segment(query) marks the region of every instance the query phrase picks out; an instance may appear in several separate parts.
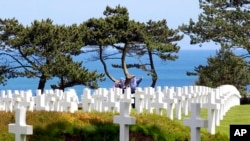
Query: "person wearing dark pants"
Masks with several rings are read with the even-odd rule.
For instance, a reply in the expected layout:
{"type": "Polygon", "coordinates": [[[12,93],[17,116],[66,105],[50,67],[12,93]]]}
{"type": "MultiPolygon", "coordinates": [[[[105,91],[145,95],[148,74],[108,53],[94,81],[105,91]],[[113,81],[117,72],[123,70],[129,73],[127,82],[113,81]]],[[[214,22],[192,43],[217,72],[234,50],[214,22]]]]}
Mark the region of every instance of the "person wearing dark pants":
{"type": "MultiPolygon", "coordinates": [[[[137,80],[135,76],[133,74],[130,82],[131,94],[134,94],[136,89],[136,87],[138,87],[142,80],[142,78],[141,78],[137,80]]],[[[134,103],[132,103],[132,108],[135,108],[135,97],[133,97],[134,101],[134,103]]]]}

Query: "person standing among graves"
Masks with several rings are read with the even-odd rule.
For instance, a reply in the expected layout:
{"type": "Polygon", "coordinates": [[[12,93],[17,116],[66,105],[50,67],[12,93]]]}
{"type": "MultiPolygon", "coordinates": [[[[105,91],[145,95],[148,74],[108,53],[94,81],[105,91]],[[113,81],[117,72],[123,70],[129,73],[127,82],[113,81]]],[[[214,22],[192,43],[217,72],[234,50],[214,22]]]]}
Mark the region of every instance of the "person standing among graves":
{"type": "Polygon", "coordinates": [[[132,75],[132,77],[130,83],[131,92],[132,94],[135,93],[136,87],[138,87],[142,80],[142,78],[141,78],[137,80],[135,75],[132,75]]]}
{"type": "MultiPolygon", "coordinates": [[[[134,94],[136,89],[136,87],[138,87],[142,80],[142,78],[141,78],[137,80],[135,76],[133,74],[132,77],[130,81],[131,94],[134,94]]],[[[132,103],[132,108],[135,108],[135,97],[133,97],[134,101],[134,103],[132,103]]]]}
{"type": "Polygon", "coordinates": [[[125,87],[126,89],[125,80],[124,78],[120,78],[119,85],[118,83],[119,87],[120,89],[121,87],[123,94],[124,92],[125,87]]]}
{"type": "Polygon", "coordinates": [[[119,81],[115,81],[114,83],[114,87],[112,88],[116,89],[114,88],[119,88],[119,81]]]}

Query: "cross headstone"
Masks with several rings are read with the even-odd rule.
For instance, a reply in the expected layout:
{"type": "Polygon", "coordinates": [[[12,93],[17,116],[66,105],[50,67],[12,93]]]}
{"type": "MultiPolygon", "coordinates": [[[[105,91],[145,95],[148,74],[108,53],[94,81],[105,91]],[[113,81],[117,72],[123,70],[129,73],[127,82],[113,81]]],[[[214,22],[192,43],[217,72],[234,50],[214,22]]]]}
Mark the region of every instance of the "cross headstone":
{"type": "Polygon", "coordinates": [[[139,87],[135,89],[137,90],[136,91],[134,95],[135,97],[135,108],[137,112],[138,113],[142,113],[144,108],[144,91],[139,87]]]}
{"type": "Polygon", "coordinates": [[[188,92],[188,86],[184,86],[183,88],[183,92],[185,97],[185,100],[183,102],[183,113],[186,117],[188,115],[189,103],[189,99],[191,99],[191,96],[188,92]]]}
{"type": "Polygon", "coordinates": [[[144,98],[144,107],[145,109],[150,111],[150,105],[154,98],[154,94],[153,96],[154,92],[154,89],[151,87],[147,87],[145,88],[144,89],[144,93],[145,91],[144,98]]]}
{"type": "Polygon", "coordinates": [[[39,111],[41,110],[45,110],[46,109],[45,106],[45,95],[41,93],[41,91],[39,88],[36,92],[35,101],[35,109],[39,111]]]}
{"type": "Polygon", "coordinates": [[[181,87],[177,87],[176,90],[176,94],[175,98],[177,99],[176,108],[176,118],[179,120],[181,120],[182,113],[181,109],[182,111],[183,102],[185,99],[184,94],[183,96],[182,88],[181,87]]]}
{"type": "Polygon", "coordinates": [[[93,107],[91,107],[94,102],[94,99],[92,98],[90,89],[86,88],[83,90],[83,95],[81,96],[82,102],[82,111],[90,112],[92,109],[91,108],[93,107]]]}
{"type": "Polygon", "coordinates": [[[105,89],[103,88],[97,88],[99,89],[95,90],[93,96],[92,96],[94,100],[94,109],[97,111],[102,112],[103,108],[103,102],[106,101],[107,97],[107,94],[105,89]]]}
{"type": "Polygon", "coordinates": [[[13,110],[13,97],[11,91],[12,90],[7,90],[7,95],[5,99],[4,98],[5,104],[5,108],[6,106],[5,110],[6,112],[10,111],[11,113],[13,110]]]}
{"type": "Polygon", "coordinates": [[[136,120],[136,118],[134,117],[130,117],[129,115],[129,111],[130,103],[126,101],[121,101],[120,104],[120,115],[118,116],[114,116],[113,121],[115,123],[120,124],[120,130],[119,141],[129,141],[129,125],[131,125],[135,124],[136,120]]]}
{"type": "Polygon", "coordinates": [[[188,92],[191,97],[189,100],[189,113],[191,110],[191,103],[195,103],[196,92],[195,94],[193,87],[194,86],[188,86],[188,92]]]}
{"type": "Polygon", "coordinates": [[[1,111],[5,111],[5,96],[6,98],[5,91],[3,90],[1,90],[0,99],[0,109],[1,111]]]}
{"type": "Polygon", "coordinates": [[[220,105],[217,103],[215,103],[215,93],[213,92],[209,92],[208,95],[208,102],[202,105],[203,107],[207,109],[208,115],[208,132],[212,134],[215,134],[215,127],[216,123],[215,125],[216,117],[216,110],[219,110],[220,109],[220,105]]]}
{"type": "Polygon", "coordinates": [[[108,91],[107,100],[108,101],[104,101],[103,104],[103,109],[104,107],[103,111],[117,112],[118,110],[116,109],[120,106],[119,105],[118,106],[119,102],[115,101],[114,92],[115,91],[112,90],[108,91]]]}
{"type": "Polygon", "coordinates": [[[15,122],[17,123],[13,124],[9,124],[8,126],[8,130],[10,133],[14,133],[15,135],[15,141],[26,141],[26,135],[32,135],[33,133],[33,126],[29,125],[26,125],[26,108],[21,107],[21,108],[15,110],[15,122]]]}
{"type": "MultiPolygon", "coordinates": [[[[160,88],[158,86],[156,93],[155,92],[155,97],[156,97],[154,102],[151,103],[150,106],[151,107],[150,110],[153,110],[154,107],[156,114],[162,115],[163,111],[162,113],[163,109],[167,109],[167,103],[164,103],[163,100],[164,94],[162,93],[160,88]]],[[[152,113],[152,112],[153,111],[149,112],[152,113]]]]}
{"type": "Polygon", "coordinates": [[[123,94],[123,90],[119,88],[115,88],[114,91],[114,95],[115,101],[120,101],[120,99],[121,99],[123,94]]]}
{"type": "Polygon", "coordinates": [[[220,120],[222,120],[223,118],[223,116],[220,115],[223,115],[224,105],[223,107],[224,103],[224,98],[220,96],[220,91],[219,93],[218,89],[215,89],[215,98],[216,96],[215,101],[217,104],[218,102],[220,106],[220,110],[216,110],[216,121],[215,122],[216,126],[219,126],[220,124],[220,120]],[[222,119],[220,118],[222,117],[222,119]]]}
{"type": "Polygon", "coordinates": [[[21,107],[21,105],[20,104],[22,100],[23,102],[24,97],[23,99],[23,95],[20,94],[18,90],[14,90],[13,95],[13,99],[14,109],[17,109],[21,107]]]}
{"type": "Polygon", "coordinates": [[[170,89],[164,90],[166,94],[165,100],[164,98],[163,101],[167,103],[167,116],[172,120],[174,119],[174,115],[173,114],[174,110],[174,106],[177,101],[174,97],[174,91],[171,87],[170,89]]]}
{"type": "Polygon", "coordinates": [[[123,96],[120,101],[122,102],[126,102],[130,103],[129,110],[129,114],[130,112],[132,107],[133,99],[131,97],[131,89],[125,89],[123,96]]]}
{"type": "Polygon", "coordinates": [[[55,97],[54,110],[57,111],[63,111],[63,109],[61,105],[61,101],[63,101],[64,95],[64,91],[59,89],[55,89],[54,92],[55,90],[55,97]]]}
{"type": "Polygon", "coordinates": [[[60,103],[63,112],[68,112],[73,113],[78,110],[78,105],[76,104],[78,104],[76,100],[75,102],[72,98],[72,94],[73,95],[71,90],[67,90],[69,91],[64,92],[64,99],[62,99],[61,103],[60,101],[61,105],[60,103]]]}
{"type": "Polygon", "coordinates": [[[55,108],[56,96],[53,90],[46,90],[45,93],[45,102],[46,110],[51,111],[55,111],[55,108]]]}
{"type": "Polygon", "coordinates": [[[26,107],[28,111],[33,111],[34,109],[34,101],[32,95],[32,91],[30,90],[26,90],[28,91],[20,91],[20,94],[21,96],[24,95],[23,97],[23,101],[20,102],[20,106],[26,107]]]}
{"type": "Polygon", "coordinates": [[[208,127],[208,120],[201,119],[200,116],[200,103],[191,103],[191,118],[187,119],[184,119],[184,125],[189,126],[191,129],[191,139],[189,140],[194,141],[198,141],[202,140],[200,138],[200,128],[202,127],[206,127],[204,128],[208,127]]]}

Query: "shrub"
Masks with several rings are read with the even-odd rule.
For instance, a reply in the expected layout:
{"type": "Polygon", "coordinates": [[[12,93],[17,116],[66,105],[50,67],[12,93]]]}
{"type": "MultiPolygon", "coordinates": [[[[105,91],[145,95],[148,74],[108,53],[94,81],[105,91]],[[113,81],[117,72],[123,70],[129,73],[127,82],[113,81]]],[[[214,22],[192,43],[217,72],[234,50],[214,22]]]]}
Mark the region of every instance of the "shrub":
{"type": "MultiPolygon", "coordinates": [[[[48,112],[42,111],[36,111],[32,112],[27,112],[27,124],[33,125],[33,135],[27,137],[28,141],[74,141],[115,141],[119,140],[119,124],[113,124],[113,116],[116,114],[110,113],[91,112],[89,113],[80,112],[72,113],[48,112]]],[[[136,116],[136,124],[131,126],[130,127],[130,141],[167,141],[188,141],[190,137],[189,132],[190,134],[189,128],[181,125],[181,124],[171,120],[169,118],[159,115],[146,113],[142,114],[138,114],[132,113],[132,116],[136,116]]],[[[8,132],[7,127],[8,123],[12,123],[14,122],[12,113],[6,113],[4,114],[0,112],[2,116],[0,122],[0,126],[5,128],[0,130],[0,140],[4,140],[9,141],[14,139],[14,135],[9,133],[8,132]]],[[[227,136],[219,134],[213,135],[206,133],[202,133],[202,141],[221,141],[228,140],[227,136]]]]}
{"type": "Polygon", "coordinates": [[[242,105],[246,104],[250,104],[250,95],[248,94],[244,94],[246,95],[242,95],[242,97],[240,99],[240,104],[242,105]]]}

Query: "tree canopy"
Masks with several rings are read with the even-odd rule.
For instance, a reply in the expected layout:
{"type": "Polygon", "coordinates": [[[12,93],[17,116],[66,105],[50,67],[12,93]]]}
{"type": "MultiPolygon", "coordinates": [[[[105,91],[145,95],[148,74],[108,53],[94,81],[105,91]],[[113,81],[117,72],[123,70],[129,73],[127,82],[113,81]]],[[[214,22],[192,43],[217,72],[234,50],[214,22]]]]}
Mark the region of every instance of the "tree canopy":
{"type": "Polygon", "coordinates": [[[244,60],[238,56],[233,53],[230,49],[225,49],[223,48],[218,51],[217,51],[215,56],[212,56],[207,59],[207,65],[199,65],[197,68],[196,66],[194,72],[187,72],[188,75],[198,75],[198,80],[194,83],[197,85],[204,85],[206,86],[215,88],[223,84],[228,84],[233,85],[238,88],[241,93],[245,93],[246,89],[246,85],[248,85],[250,81],[250,76],[248,62],[244,60]]]}
{"type": "Polygon", "coordinates": [[[83,23],[83,26],[86,26],[91,34],[88,34],[85,41],[87,45],[92,45],[94,49],[100,55],[96,58],[102,62],[106,75],[113,81],[118,81],[109,72],[105,60],[110,59],[120,59],[120,64],[113,64],[112,66],[117,68],[121,68],[126,79],[126,84],[128,84],[131,78],[131,75],[128,68],[137,68],[148,72],[148,74],[152,76],[152,87],[156,85],[157,75],[156,70],[154,64],[153,56],[157,56],[164,60],[173,60],[177,59],[177,55],[173,55],[170,53],[176,53],[179,51],[179,47],[177,46],[176,42],[182,39],[182,35],[178,35],[179,31],[168,28],[166,20],[156,21],[151,20],[146,23],[143,23],[132,20],[129,19],[129,14],[126,8],[119,5],[115,9],[107,6],[104,12],[104,18],[94,19],[93,18],[83,23]],[[141,62],[130,64],[125,61],[127,57],[139,58],[146,55],[148,55],[150,62],[141,62]],[[117,51],[116,53],[112,53],[104,54],[104,49],[110,47],[117,51]]]}
{"type": "Polygon", "coordinates": [[[200,0],[200,7],[203,11],[198,17],[198,21],[194,22],[191,18],[189,25],[185,25],[181,26],[182,31],[191,37],[191,44],[203,43],[212,41],[218,43],[223,47],[243,48],[249,51],[250,47],[249,40],[250,42],[250,29],[249,25],[250,13],[249,9],[241,6],[243,4],[248,4],[248,2],[243,0],[237,1],[232,2],[227,0],[200,0]]]}
{"type": "Polygon", "coordinates": [[[250,46],[249,42],[250,40],[250,25],[249,21],[250,17],[250,12],[246,5],[250,4],[250,2],[246,0],[200,0],[200,8],[204,11],[198,16],[198,20],[199,21],[195,22],[191,19],[188,25],[183,25],[179,28],[186,34],[190,36],[191,40],[191,44],[201,44],[205,42],[214,42],[220,45],[221,49],[217,53],[217,55],[208,59],[208,66],[199,66],[195,68],[196,73],[194,73],[199,75],[199,78],[196,83],[215,87],[227,83],[235,85],[239,90],[245,90],[247,85],[249,85],[249,67],[247,61],[242,60],[249,56],[250,46]],[[242,54],[242,58],[238,57],[231,51],[234,48],[238,48],[246,50],[249,53],[245,54],[242,54]]]}
{"type": "Polygon", "coordinates": [[[103,75],[95,72],[88,72],[88,70],[83,67],[81,62],[76,62],[72,60],[72,55],[78,55],[81,53],[81,49],[84,45],[84,42],[82,42],[82,32],[80,32],[79,27],[74,24],[70,26],[60,25],[54,25],[52,20],[48,19],[40,21],[35,20],[31,25],[25,27],[18,23],[17,19],[6,19],[4,20],[0,19],[0,30],[1,56],[6,58],[5,64],[1,65],[8,75],[1,75],[2,79],[7,78],[16,77],[39,78],[38,90],[39,89],[43,90],[45,86],[47,80],[57,77],[60,79],[59,86],[53,85],[55,87],[63,89],[69,86],[80,85],[85,85],[91,87],[97,87],[97,81],[103,79],[103,75]]]}

